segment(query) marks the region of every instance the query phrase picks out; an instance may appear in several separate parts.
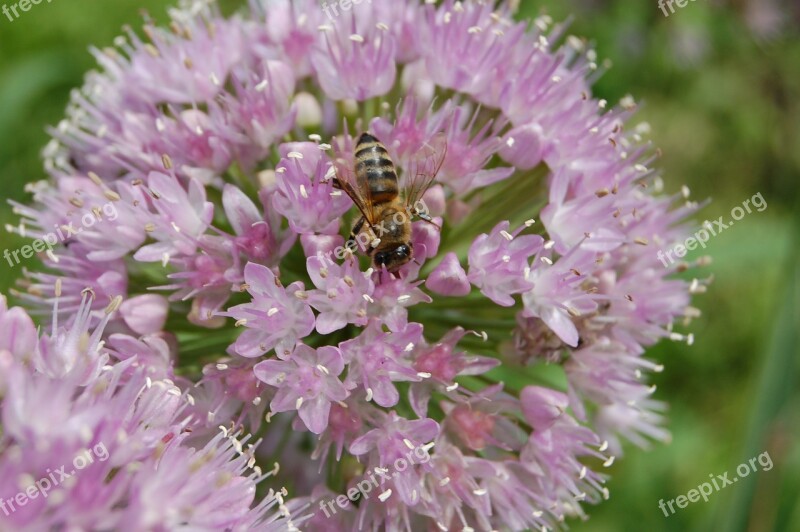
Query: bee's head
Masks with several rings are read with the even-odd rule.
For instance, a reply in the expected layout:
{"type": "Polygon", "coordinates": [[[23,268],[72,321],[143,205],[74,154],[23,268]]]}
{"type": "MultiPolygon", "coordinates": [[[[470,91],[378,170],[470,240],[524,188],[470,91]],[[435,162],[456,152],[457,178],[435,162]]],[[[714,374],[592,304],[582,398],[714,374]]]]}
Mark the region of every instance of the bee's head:
{"type": "Polygon", "coordinates": [[[373,262],[375,267],[380,270],[384,265],[389,272],[394,272],[413,259],[413,249],[411,243],[408,243],[377,250],[373,256],[373,262]]]}

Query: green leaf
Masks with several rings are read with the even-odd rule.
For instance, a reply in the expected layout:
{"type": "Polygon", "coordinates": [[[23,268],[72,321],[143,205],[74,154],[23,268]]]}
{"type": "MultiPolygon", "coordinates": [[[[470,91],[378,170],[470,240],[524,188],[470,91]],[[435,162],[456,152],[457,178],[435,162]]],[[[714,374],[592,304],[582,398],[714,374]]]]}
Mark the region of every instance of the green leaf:
{"type": "MultiPolygon", "coordinates": [[[[798,352],[798,341],[797,326],[800,322],[800,264],[797,245],[790,257],[790,263],[786,277],[786,287],[783,300],[772,334],[757,390],[755,394],[747,435],[740,463],[744,463],[768,450],[769,443],[768,437],[783,406],[790,398],[795,383],[798,352]]],[[[722,504],[715,518],[715,524],[707,529],[731,532],[744,532],[753,518],[756,487],[761,475],[770,474],[766,471],[759,471],[759,474],[751,474],[746,477],[740,478],[727,499],[728,504],[722,504]]]]}

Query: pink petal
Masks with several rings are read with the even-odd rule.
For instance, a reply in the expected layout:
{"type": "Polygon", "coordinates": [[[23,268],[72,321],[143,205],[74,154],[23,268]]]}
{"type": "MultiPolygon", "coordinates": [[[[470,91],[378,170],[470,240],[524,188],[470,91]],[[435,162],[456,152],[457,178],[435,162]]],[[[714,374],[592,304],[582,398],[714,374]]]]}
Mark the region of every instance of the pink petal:
{"type": "Polygon", "coordinates": [[[309,430],[316,434],[320,434],[327,428],[331,404],[329,400],[323,396],[319,396],[303,403],[298,411],[299,416],[309,430]]]}
{"type": "Polygon", "coordinates": [[[566,394],[550,389],[537,386],[527,386],[522,391],[520,395],[520,400],[523,414],[535,431],[543,431],[548,429],[567,409],[569,402],[566,394]]]}
{"type": "Polygon", "coordinates": [[[578,344],[579,336],[577,329],[571,319],[567,316],[566,312],[554,307],[545,307],[541,313],[541,318],[559,337],[563,341],[568,345],[575,348],[578,344]]]}
{"type": "Polygon", "coordinates": [[[426,287],[436,294],[451,296],[464,296],[470,293],[471,288],[465,271],[460,264],[457,255],[451,252],[445,255],[441,262],[428,277],[426,283],[426,287]]]}
{"type": "Polygon", "coordinates": [[[222,199],[224,210],[233,228],[237,235],[244,235],[251,227],[255,223],[262,220],[261,216],[258,209],[249,197],[239,188],[230,184],[226,184],[223,191],[222,199]]]}
{"type": "Polygon", "coordinates": [[[124,301],[120,307],[120,314],[127,325],[135,332],[141,335],[156,333],[162,330],[166,321],[169,307],[167,300],[162,296],[151,294],[144,294],[124,301]]]}

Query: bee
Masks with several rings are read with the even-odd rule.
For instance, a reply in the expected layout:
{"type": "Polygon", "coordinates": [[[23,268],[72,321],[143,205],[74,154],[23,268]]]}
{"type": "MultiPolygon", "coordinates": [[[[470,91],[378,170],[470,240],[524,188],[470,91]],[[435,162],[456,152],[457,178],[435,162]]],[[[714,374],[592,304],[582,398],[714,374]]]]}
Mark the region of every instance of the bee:
{"type": "Polygon", "coordinates": [[[444,160],[446,153],[446,146],[441,135],[432,141],[441,148],[427,143],[411,161],[404,175],[405,186],[402,195],[395,165],[386,148],[375,136],[365,132],[358,138],[354,154],[355,166],[351,171],[339,160],[332,186],[345,192],[360,211],[361,215],[352,228],[347,247],[353,252],[360,244],[376,269],[380,271],[384,268],[392,274],[415,258],[411,239],[411,220],[415,217],[439,227],[430,217],[421,199],[433,182],[444,160]]]}

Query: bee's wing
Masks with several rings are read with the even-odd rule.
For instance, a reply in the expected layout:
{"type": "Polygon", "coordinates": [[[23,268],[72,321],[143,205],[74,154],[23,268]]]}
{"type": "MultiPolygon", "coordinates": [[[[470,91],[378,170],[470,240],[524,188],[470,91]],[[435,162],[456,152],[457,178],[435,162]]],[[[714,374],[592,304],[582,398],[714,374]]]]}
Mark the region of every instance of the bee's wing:
{"type": "Polygon", "coordinates": [[[405,191],[405,204],[412,207],[421,199],[433,183],[445,159],[447,152],[447,141],[444,132],[436,135],[411,157],[404,172],[403,187],[405,191]]]}
{"type": "Polygon", "coordinates": [[[368,184],[357,178],[350,162],[342,158],[337,158],[333,164],[335,175],[333,182],[335,188],[341,189],[348,195],[364,217],[370,226],[374,226],[376,222],[371,194],[368,184]]]}

